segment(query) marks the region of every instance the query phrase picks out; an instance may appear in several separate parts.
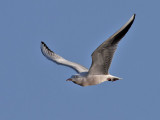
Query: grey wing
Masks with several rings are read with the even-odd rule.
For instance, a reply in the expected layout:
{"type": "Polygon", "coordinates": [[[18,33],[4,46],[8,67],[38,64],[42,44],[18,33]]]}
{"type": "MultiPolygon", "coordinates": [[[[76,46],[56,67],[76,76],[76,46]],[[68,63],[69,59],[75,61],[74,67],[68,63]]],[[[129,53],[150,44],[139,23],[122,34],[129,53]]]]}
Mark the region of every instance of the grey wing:
{"type": "Polygon", "coordinates": [[[43,42],[41,42],[41,50],[44,56],[50,60],[57,63],[58,64],[59,64],[73,68],[75,71],[79,73],[84,72],[88,72],[88,69],[79,64],[69,61],[58,55],[49,49],[45,43],[43,42]]]}
{"type": "Polygon", "coordinates": [[[134,21],[135,17],[135,13],[124,26],[123,26],[115,33],[108,39],[101,44],[92,54],[92,64],[89,70],[89,74],[108,74],[108,72],[110,65],[111,64],[114,53],[116,51],[117,47],[117,46],[119,42],[128,31],[134,21]]]}

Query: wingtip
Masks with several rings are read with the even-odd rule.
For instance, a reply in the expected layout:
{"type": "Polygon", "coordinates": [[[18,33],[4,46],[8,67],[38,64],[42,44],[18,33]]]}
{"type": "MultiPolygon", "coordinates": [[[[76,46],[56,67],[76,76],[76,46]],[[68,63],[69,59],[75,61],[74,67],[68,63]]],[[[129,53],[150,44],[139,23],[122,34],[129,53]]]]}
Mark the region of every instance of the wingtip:
{"type": "MultiPolygon", "coordinates": [[[[43,49],[45,49],[50,50],[48,51],[55,53],[50,49],[49,48],[42,40],[41,42],[41,50],[43,51],[43,49]]],[[[42,53],[43,53],[43,52],[42,52],[42,53]]]]}
{"type": "Polygon", "coordinates": [[[133,21],[135,18],[136,14],[134,13],[132,17],[133,21]]]}
{"type": "Polygon", "coordinates": [[[48,48],[46,44],[42,41],[41,42],[41,46],[44,46],[48,48]]]}
{"type": "Polygon", "coordinates": [[[45,44],[42,40],[41,43],[41,44],[45,44]]]}
{"type": "Polygon", "coordinates": [[[44,47],[48,49],[49,49],[46,44],[42,41],[41,42],[41,49],[43,49],[43,47],[44,47]]]}

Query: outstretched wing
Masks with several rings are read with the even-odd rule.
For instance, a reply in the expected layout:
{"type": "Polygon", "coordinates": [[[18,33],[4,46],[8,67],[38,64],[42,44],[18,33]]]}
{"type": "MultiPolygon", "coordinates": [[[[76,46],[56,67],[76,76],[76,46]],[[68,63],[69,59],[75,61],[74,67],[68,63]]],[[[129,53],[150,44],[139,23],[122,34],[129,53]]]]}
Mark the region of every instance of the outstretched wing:
{"type": "Polygon", "coordinates": [[[60,56],[56,54],[48,48],[46,44],[43,42],[41,42],[41,50],[44,56],[50,60],[57,63],[58,64],[59,64],[73,68],[75,71],[79,73],[84,72],[88,72],[88,69],[79,64],[69,61],[60,56]]]}
{"type": "Polygon", "coordinates": [[[128,31],[134,21],[135,17],[135,13],[124,26],[123,26],[114,34],[108,39],[99,46],[92,54],[92,64],[89,71],[89,74],[108,74],[108,71],[113,57],[115,50],[116,52],[117,46],[119,42],[128,31]]]}

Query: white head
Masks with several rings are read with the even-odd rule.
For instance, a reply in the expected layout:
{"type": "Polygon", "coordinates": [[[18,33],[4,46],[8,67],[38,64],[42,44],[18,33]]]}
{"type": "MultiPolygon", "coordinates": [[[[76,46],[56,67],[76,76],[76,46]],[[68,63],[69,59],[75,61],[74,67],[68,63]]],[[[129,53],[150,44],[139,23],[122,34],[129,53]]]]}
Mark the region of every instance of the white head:
{"type": "Polygon", "coordinates": [[[70,78],[65,81],[72,81],[74,83],[82,86],[83,79],[84,78],[79,75],[72,75],[71,78],[70,78]]]}

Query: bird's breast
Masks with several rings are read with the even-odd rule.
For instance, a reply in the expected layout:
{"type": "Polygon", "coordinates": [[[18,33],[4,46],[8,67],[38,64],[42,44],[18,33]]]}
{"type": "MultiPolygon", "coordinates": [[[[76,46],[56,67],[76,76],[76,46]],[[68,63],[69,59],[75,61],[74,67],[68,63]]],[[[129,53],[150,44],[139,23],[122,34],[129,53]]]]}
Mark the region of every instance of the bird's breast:
{"type": "Polygon", "coordinates": [[[82,80],[81,86],[86,86],[99,84],[105,81],[107,81],[107,79],[106,75],[90,75],[86,77],[82,80]]]}

